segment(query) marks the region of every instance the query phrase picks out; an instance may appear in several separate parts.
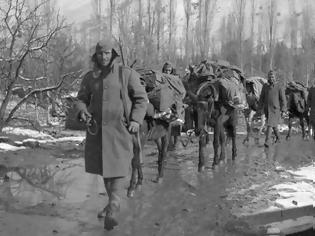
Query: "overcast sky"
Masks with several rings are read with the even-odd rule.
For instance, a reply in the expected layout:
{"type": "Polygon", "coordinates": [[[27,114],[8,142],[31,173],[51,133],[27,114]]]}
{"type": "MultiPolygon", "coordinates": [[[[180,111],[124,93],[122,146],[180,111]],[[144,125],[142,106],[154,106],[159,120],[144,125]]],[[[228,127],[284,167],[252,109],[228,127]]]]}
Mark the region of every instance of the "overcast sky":
{"type": "MultiPolygon", "coordinates": [[[[93,0],[56,0],[57,4],[57,7],[60,7],[61,13],[65,15],[69,23],[79,23],[86,20],[90,18],[93,11],[91,2],[93,0]]],[[[219,29],[221,22],[222,17],[230,12],[233,8],[235,4],[236,0],[217,0],[217,5],[216,14],[213,21],[211,33],[215,33],[219,29]]],[[[280,29],[286,26],[281,23],[289,13],[289,1],[291,4],[295,2],[296,8],[297,11],[301,11],[301,6],[303,2],[308,0],[273,0],[277,1],[278,11],[282,16],[278,18],[279,28],[280,29]]],[[[183,2],[184,0],[177,0],[177,9],[176,16],[178,17],[177,24],[180,31],[184,30],[184,23],[185,25],[183,2]]],[[[262,2],[266,3],[266,0],[255,0],[258,7],[262,2]]],[[[250,4],[248,4],[246,9],[249,13],[250,9],[250,4]]]]}
{"type": "MultiPolygon", "coordinates": [[[[57,2],[57,7],[59,7],[61,11],[65,16],[69,22],[80,23],[78,22],[83,21],[90,18],[90,16],[92,13],[92,8],[91,4],[92,0],[56,0],[57,2]]],[[[214,23],[214,28],[218,28],[221,17],[221,16],[225,14],[231,10],[231,4],[233,0],[218,0],[216,16],[213,23],[214,23]]],[[[178,18],[179,22],[183,22],[182,25],[184,25],[184,15],[183,0],[177,0],[177,10],[176,15],[178,18]]]]}

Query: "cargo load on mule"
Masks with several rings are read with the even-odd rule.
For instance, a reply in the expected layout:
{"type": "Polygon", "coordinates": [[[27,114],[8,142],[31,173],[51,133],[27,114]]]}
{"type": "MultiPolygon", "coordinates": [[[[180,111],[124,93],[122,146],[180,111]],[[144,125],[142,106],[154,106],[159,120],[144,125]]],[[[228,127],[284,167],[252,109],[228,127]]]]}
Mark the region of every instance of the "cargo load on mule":
{"type": "Polygon", "coordinates": [[[291,109],[295,109],[299,112],[302,113],[305,111],[306,107],[307,103],[306,105],[307,100],[308,92],[307,88],[301,83],[299,82],[291,81],[287,83],[286,90],[286,94],[288,98],[288,108],[291,109]],[[293,107],[289,106],[292,105],[293,107]]]}
{"type": "Polygon", "coordinates": [[[247,92],[247,100],[249,108],[257,112],[258,110],[258,105],[259,101],[263,86],[269,82],[265,78],[257,76],[251,76],[253,77],[249,77],[245,80],[247,92]]]}
{"type": "Polygon", "coordinates": [[[246,85],[250,86],[249,87],[256,99],[259,99],[263,86],[267,83],[267,79],[266,79],[262,77],[256,76],[252,76],[254,77],[250,77],[246,78],[246,85]]]}
{"type": "Polygon", "coordinates": [[[154,114],[152,114],[153,118],[157,119],[161,119],[170,122],[177,121],[180,123],[184,123],[184,113],[185,105],[183,104],[183,100],[186,94],[186,91],[181,80],[178,76],[167,74],[161,73],[161,72],[149,69],[137,69],[137,71],[140,75],[140,79],[145,86],[148,96],[149,102],[153,105],[154,109],[154,114]]]}
{"type": "Polygon", "coordinates": [[[211,61],[205,60],[198,65],[193,68],[193,73],[195,73],[199,81],[200,79],[200,84],[210,80],[219,91],[218,95],[217,100],[227,103],[229,105],[238,109],[245,109],[247,106],[244,87],[245,78],[240,68],[236,66],[230,64],[229,62],[222,60],[211,61]]]}

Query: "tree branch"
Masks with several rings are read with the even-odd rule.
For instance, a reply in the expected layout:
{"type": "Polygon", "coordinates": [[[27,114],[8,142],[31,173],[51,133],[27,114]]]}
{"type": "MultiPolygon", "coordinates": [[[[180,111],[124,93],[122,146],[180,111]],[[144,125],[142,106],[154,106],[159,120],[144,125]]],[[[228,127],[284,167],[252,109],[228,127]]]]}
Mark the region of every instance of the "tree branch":
{"type": "Polygon", "coordinates": [[[38,77],[36,78],[28,78],[21,75],[18,75],[19,78],[25,81],[37,81],[45,79],[47,79],[47,77],[45,76],[38,77]]]}
{"type": "Polygon", "coordinates": [[[12,119],[13,115],[27,99],[32,96],[36,94],[45,92],[50,91],[56,90],[56,89],[60,88],[66,77],[71,76],[79,72],[71,72],[69,73],[64,74],[58,84],[54,86],[47,86],[49,87],[35,89],[31,91],[22,98],[10,112],[5,122],[7,123],[12,119]]]}

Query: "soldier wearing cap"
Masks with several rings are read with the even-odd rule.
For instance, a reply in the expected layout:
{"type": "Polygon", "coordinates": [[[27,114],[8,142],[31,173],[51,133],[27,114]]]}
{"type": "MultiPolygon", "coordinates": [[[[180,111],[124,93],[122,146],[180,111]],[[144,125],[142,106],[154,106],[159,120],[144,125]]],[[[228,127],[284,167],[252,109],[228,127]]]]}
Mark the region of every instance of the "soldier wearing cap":
{"type": "Polygon", "coordinates": [[[98,217],[105,217],[104,227],[109,230],[118,224],[116,215],[119,210],[120,206],[121,195],[124,188],[125,178],[129,173],[130,164],[133,156],[133,147],[131,134],[139,131],[139,127],[142,123],[145,115],[148,100],[144,87],[140,84],[139,74],[130,68],[120,65],[117,61],[119,56],[111,39],[96,43],[95,52],[91,59],[94,63],[94,68],[85,75],[82,81],[77,97],[76,107],[79,120],[89,123],[90,119],[94,119],[97,128],[97,132],[92,134],[87,132],[86,136],[85,153],[85,166],[86,172],[103,176],[106,191],[109,198],[107,206],[98,215],[98,217]],[[121,95],[125,93],[128,108],[127,117],[121,95]]]}
{"type": "Polygon", "coordinates": [[[286,112],[286,103],[287,105],[286,99],[285,92],[282,86],[277,82],[275,72],[271,70],[268,73],[268,83],[263,86],[259,101],[259,109],[263,110],[266,117],[266,122],[267,128],[266,132],[265,147],[269,147],[271,143],[270,143],[271,135],[272,129],[276,137],[276,142],[280,142],[280,137],[278,129],[278,125],[281,117],[281,113],[286,112]]]}
{"type": "MultiPolygon", "coordinates": [[[[171,129],[171,134],[170,141],[169,145],[168,150],[175,150],[178,142],[178,138],[181,134],[182,127],[182,123],[177,124],[179,125],[173,125],[171,129]]],[[[162,68],[162,73],[174,75],[178,76],[175,68],[172,64],[173,63],[166,61],[168,62],[165,62],[162,68]]],[[[183,121],[185,114],[184,116],[184,111],[183,104],[181,103],[177,104],[175,104],[175,108],[176,112],[181,113],[180,115],[182,116],[181,121],[183,121]]]]}
{"type": "Polygon", "coordinates": [[[162,68],[162,73],[176,75],[176,70],[172,65],[170,62],[165,62],[162,68]]]}

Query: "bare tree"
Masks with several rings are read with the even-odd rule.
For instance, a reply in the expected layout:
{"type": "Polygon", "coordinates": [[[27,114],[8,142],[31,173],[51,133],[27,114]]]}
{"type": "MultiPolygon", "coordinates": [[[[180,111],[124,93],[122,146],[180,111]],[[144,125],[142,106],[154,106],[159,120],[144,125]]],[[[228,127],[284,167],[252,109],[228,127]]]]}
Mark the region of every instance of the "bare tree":
{"type": "Polygon", "coordinates": [[[269,51],[270,55],[269,60],[269,68],[272,69],[273,67],[274,48],[275,37],[277,26],[277,19],[276,19],[280,14],[281,13],[277,13],[277,2],[272,0],[269,0],[268,11],[268,18],[269,22],[268,27],[268,33],[269,39],[268,37],[269,45],[269,51]]]}
{"type": "Polygon", "coordinates": [[[250,45],[252,50],[252,54],[250,56],[250,73],[252,76],[253,72],[254,63],[253,56],[253,51],[255,36],[255,31],[254,31],[256,20],[256,0],[252,0],[251,3],[251,22],[250,45]]]}
{"type": "Polygon", "coordinates": [[[161,33],[162,35],[161,29],[162,23],[161,25],[162,19],[162,4],[161,0],[157,0],[156,2],[155,9],[157,19],[156,26],[156,37],[157,43],[156,47],[157,49],[157,53],[158,59],[161,55],[161,52],[160,54],[161,48],[161,33]]]}
{"type": "Polygon", "coordinates": [[[110,4],[110,19],[109,23],[110,35],[113,35],[113,20],[115,9],[115,0],[109,0],[110,4]]]}
{"type": "Polygon", "coordinates": [[[314,66],[315,52],[313,47],[312,49],[312,43],[313,39],[312,34],[314,33],[311,26],[311,19],[313,10],[312,6],[308,0],[304,2],[304,8],[303,6],[302,16],[303,28],[301,29],[302,33],[302,47],[304,56],[303,59],[303,63],[305,66],[305,82],[306,86],[309,86],[309,81],[312,73],[314,73],[313,68],[314,70],[314,66]]]}
{"type": "Polygon", "coordinates": [[[215,15],[216,6],[217,0],[204,0],[206,1],[199,0],[198,5],[199,8],[197,24],[197,42],[198,42],[200,46],[199,45],[200,54],[201,58],[207,58],[209,53],[210,35],[212,21],[215,15]]]}
{"type": "Polygon", "coordinates": [[[192,4],[191,6],[191,0],[187,0],[185,1],[184,2],[185,16],[186,22],[185,20],[186,25],[185,32],[185,64],[188,64],[189,59],[190,55],[189,48],[189,35],[190,21],[192,4]]]}
{"type": "MultiPolygon", "coordinates": [[[[8,33],[6,38],[0,38],[1,42],[0,62],[3,66],[4,70],[0,80],[5,80],[4,97],[0,107],[0,130],[9,123],[17,109],[30,97],[41,92],[45,92],[54,90],[60,87],[65,77],[55,85],[46,86],[39,88],[35,88],[28,93],[25,98],[18,102],[12,110],[7,113],[8,105],[12,98],[12,91],[14,87],[19,79],[25,77],[24,72],[24,67],[27,61],[32,57],[40,56],[44,54],[51,40],[64,28],[63,21],[61,21],[59,15],[55,17],[54,22],[50,25],[50,29],[46,30],[45,14],[43,12],[43,8],[47,2],[42,2],[42,3],[31,8],[26,0],[11,0],[4,4],[0,4],[1,18],[2,25],[8,33]]],[[[38,81],[40,78],[33,78],[33,81],[38,81]]]]}
{"type": "Polygon", "coordinates": [[[239,51],[239,64],[242,69],[243,69],[243,41],[244,35],[243,37],[244,32],[244,28],[245,12],[245,4],[246,4],[245,0],[236,0],[236,11],[237,29],[238,33],[239,51]]]}
{"type": "MultiPolygon", "coordinates": [[[[174,54],[173,45],[173,35],[175,27],[174,23],[175,19],[175,10],[176,0],[169,0],[169,32],[168,45],[168,49],[169,55],[168,53],[168,58],[169,60],[171,56],[172,57],[174,57],[173,52],[174,54]]],[[[175,58],[171,58],[173,59],[175,58]]]]}

